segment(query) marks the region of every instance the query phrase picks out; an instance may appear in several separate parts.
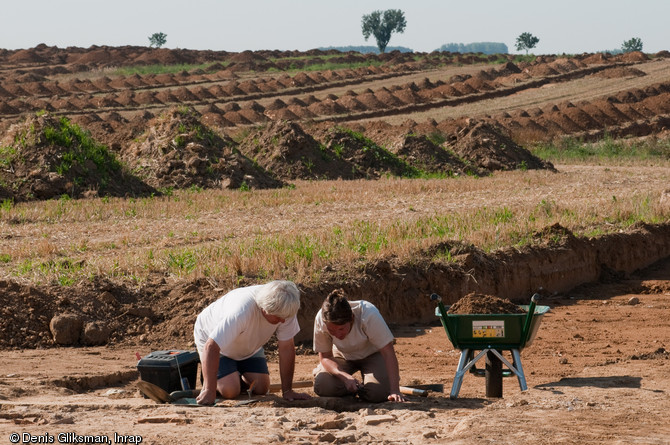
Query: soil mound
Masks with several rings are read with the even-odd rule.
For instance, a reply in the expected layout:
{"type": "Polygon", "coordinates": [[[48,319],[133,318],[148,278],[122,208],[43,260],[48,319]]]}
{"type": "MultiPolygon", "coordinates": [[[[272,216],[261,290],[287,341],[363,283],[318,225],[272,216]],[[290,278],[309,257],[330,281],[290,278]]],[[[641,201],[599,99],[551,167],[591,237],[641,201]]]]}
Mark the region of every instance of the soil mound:
{"type": "Polygon", "coordinates": [[[567,58],[561,58],[549,63],[549,65],[559,73],[566,73],[582,67],[584,66],[579,66],[579,64],[572,60],[567,58]]]}
{"type": "Polygon", "coordinates": [[[15,52],[7,58],[11,63],[44,63],[46,60],[42,57],[33,49],[22,49],[15,52]]]}
{"type": "Polygon", "coordinates": [[[495,77],[504,77],[512,75],[521,73],[521,69],[518,66],[511,62],[507,62],[502,65],[496,70],[495,77]]]}
{"type": "Polygon", "coordinates": [[[548,226],[533,234],[533,238],[538,242],[538,244],[550,246],[564,246],[572,244],[577,240],[576,236],[568,229],[560,225],[560,223],[555,223],[554,225],[548,226]]]}
{"type": "Polygon", "coordinates": [[[401,145],[392,151],[398,156],[403,159],[409,164],[424,171],[432,173],[442,173],[449,176],[467,173],[477,173],[460,159],[456,155],[431,141],[425,136],[418,136],[410,134],[405,136],[401,145]]]}
{"type": "Polygon", "coordinates": [[[374,93],[370,92],[366,92],[357,96],[356,95],[356,100],[364,106],[368,110],[379,110],[384,109],[388,106],[381,101],[380,101],[374,93]]]}
{"type": "Polygon", "coordinates": [[[111,52],[104,48],[89,51],[84,53],[76,59],[76,63],[86,65],[92,65],[97,66],[109,64],[112,59],[111,52]]]}
{"type": "Polygon", "coordinates": [[[396,155],[375,143],[361,134],[340,127],[336,127],[327,131],[324,137],[327,149],[351,165],[352,169],[342,177],[346,179],[356,179],[360,178],[375,179],[387,174],[410,177],[415,176],[419,172],[396,155]]]}
{"type": "Polygon", "coordinates": [[[541,63],[532,65],[525,69],[524,72],[529,74],[532,76],[536,76],[540,77],[547,76],[551,76],[559,74],[558,71],[548,64],[546,63],[541,63]]]}
{"type": "Polygon", "coordinates": [[[368,109],[364,104],[357,100],[354,96],[347,95],[339,98],[336,102],[350,112],[354,112],[367,111],[368,109]]]}
{"type": "Polygon", "coordinates": [[[607,53],[597,53],[593,54],[584,55],[586,56],[581,60],[584,64],[588,65],[595,64],[603,64],[608,63],[611,58],[611,55],[607,53]]]}
{"type": "Polygon", "coordinates": [[[201,122],[201,116],[195,109],[186,107],[173,107],[149,122],[149,127],[139,139],[122,151],[122,156],[148,183],[157,188],[187,188],[192,187],[237,189],[242,188],[273,188],[282,187],[284,183],[276,179],[269,173],[238,152],[233,141],[218,135],[201,122]]]}
{"type": "Polygon", "coordinates": [[[333,151],[327,149],[311,136],[304,132],[301,126],[293,122],[281,121],[275,121],[249,135],[240,145],[239,149],[250,158],[254,159],[262,166],[283,180],[306,179],[334,179],[347,177],[351,170],[351,165],[336,155],[333,151]]]}
{"type": "Polygon", "coordinates": [[[255,52],[249,50],[245,50],[245,51],[238,53],[232,55],[229,59],[230,62],[243,63],[267,62],[267,59],[261,55],[255,52]]]}
{"type": "Polygon", "coordinates": [[[618,78],[637,77],[641,77],[646,75],[646,73],[636,68],[632,67],[625,67],[614,67],[603,70],[596,73],[595,76],[604,78],[609,79],[618,78]]]}
{"type": "Polygon", "coordinates": [[[448,314],[508,314],[525,313],[525,311],[517,305],[506,299],[488,295],[472,293],[465,296],[449,307],[448,314]]]}
{"type": "Polygon", "coordinates": [[[630,51],[632,52],[627,52],[617,57],[622,61],[625,62],[643,62],[649,60],[648,56],[642,52],[640,51],[630,51]]]}
{"type": "Polygon", "coordinates": [[[156,191],[125,171],[115,156],[103,145],[94,140],[88,132],[64,117],[60,119],[45,113],[40,115],[34,115],[12,126],[0,142],[0,165],[8,166],[0,171],[0,183],[9,185],[8,190],[12,190],[10,198],[16,201],[26,201],[36,199],[49,199],[66,195],[73,198],[101,195],[122,196],[135,196],[149,194],[156,191]]]}
{"type": "Polygon", "coordinates": [[[485,122],[471,122],[459,132],[456,141],[453,146],[454,151],[462,158],[488,171],[523,169],[546,169],[556,171],[550,162],[539,159],[526,149],[518,145],[511,139],[505,135],[497,128],[485,122]]]}
{"type": "Polygon", "coordinates": [[[169,65],[193,63],[193,58],[188,56],[185,52],[177,50],[172,50],[165,48],[153,48],[142,53],[133,59],[134,63],[154,64],[169,65]]]}

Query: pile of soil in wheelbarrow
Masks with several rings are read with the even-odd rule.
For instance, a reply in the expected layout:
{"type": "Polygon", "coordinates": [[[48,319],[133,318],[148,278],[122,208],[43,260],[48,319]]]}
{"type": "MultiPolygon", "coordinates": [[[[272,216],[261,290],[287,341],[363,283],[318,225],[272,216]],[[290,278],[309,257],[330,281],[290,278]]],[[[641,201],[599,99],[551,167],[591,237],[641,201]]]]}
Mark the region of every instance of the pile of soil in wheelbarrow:
{"type": "Polygon", "coordinates": [[[451,314],[503,314],[526,313],[523,309],[509,300],[493,296],[473,293],[470,293],[459,300],[448,308],[447,312],[451,314]]]}

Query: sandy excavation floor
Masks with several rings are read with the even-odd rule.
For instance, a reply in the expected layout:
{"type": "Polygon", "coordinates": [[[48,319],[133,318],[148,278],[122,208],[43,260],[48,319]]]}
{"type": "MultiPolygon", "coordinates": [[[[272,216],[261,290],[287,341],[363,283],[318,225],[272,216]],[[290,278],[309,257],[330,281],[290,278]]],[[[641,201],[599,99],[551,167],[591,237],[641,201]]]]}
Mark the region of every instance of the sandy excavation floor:
{"type": "MultiPolygon", "coordinates": [[[[529,389],[521,393],[516,378],[504,378],[502,399],[485,398],[485,379],[467,373],[457,400],[448,398],[459,357],[440,326],[394,326],[403,385],[443,383],[445,393],[432,393],[426,398],[410,396],[408,403],[367,404],[354,399],[318,399],[289,403],[273,395],[264,396],[256,403],[237,407],[234,400],[215,407],[192,407],[161,405],[142,397],[136,387],[136,351],[143,355],[151,351],[145,347],[110,347],[4,351],[0,375],[0,443],[10,443],[14,433],[22,440],[67,440],[71,443],[85,435],[114,442],[118,435],[135,435],[145,443],[393,443],[404,444],[427,443],[576,443],[665,444],[670,434],[666,413],[670,408],[670,353],[667,349],[667,314],[670,298],[670,261],[665,261],[621,282],[580,287],[564,295],[544,298],[540,303],[552,309],[542,320],[537,337],[521,354],[529,389]]],[[[309,379],[317,357],[301,353],[297,359],[295,380],[309,379]]],[[[271,361],[272,378],[277,379],[277,362],[271,361]]]]}

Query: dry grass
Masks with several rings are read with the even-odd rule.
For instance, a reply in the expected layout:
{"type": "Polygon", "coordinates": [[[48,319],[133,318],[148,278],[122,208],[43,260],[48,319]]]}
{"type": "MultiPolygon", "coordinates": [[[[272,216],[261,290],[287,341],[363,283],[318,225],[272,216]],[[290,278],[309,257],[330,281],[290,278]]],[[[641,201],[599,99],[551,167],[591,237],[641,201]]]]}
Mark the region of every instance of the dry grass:
{"type": "Polygon", "coordinates": [[[181,278],[208,276],[221,281],[234,281],[241,276],[261,279],[283,277],[303,282],[319,279],[322,269],[393,255],[410,262],[421,250],[444,240],[457,240],[489,250],[532,243],[532,233],[556,222],[578,234],[589,236],[614,231],[638,221],[655,222],[667,221],[670,211],[658,204],[670,178],[670,166],[558,166],[559,173],[537,171],[497,173],[487,178],[464,177],[455,179],[297,182],[295,188],[244,192],[236,191],[179,192],[170,197],[125,200],[121,199],[64,200],[22,204],[0,211],[0,272],[3,276],[39,284],[53,281],[68,284],[97,275],[140,281],[154,271],[181,278]]]}

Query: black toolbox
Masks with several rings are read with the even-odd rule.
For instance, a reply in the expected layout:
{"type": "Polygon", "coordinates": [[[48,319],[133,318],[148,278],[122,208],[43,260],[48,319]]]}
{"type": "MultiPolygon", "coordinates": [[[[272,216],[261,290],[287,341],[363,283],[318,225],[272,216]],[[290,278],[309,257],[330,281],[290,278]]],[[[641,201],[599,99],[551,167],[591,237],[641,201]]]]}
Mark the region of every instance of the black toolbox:
{"type": "Polygon", "coordinates": [[[195,389],[199,359],[198,351],[170,350],[154,351],[140,359],[137,364],[137,368],[140,374],[140,379],[152,383],[160,387],[169,393],[179,390],[188,389],[195,389]]]}

